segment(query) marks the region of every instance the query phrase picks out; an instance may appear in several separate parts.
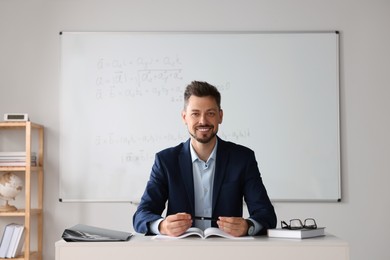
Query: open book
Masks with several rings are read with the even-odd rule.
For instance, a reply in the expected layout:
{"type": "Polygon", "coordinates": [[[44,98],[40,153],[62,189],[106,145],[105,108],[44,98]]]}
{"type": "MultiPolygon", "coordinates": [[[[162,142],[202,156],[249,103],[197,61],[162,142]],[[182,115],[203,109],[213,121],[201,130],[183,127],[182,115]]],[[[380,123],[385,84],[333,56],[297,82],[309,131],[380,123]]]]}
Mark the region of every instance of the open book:
{"type": "Polygon", "coordinates": [[[157,235],[153,238],[156,239],[179,239],[191,236],[197,236],[203,239],[214,236],[215,237],[221,237],[231,239],[236,239],[240,240],[247,239],[252,239],[254,238],[250,236],[236,237],[229,234],[216,227],[212,227],[208,228],[203,231],[200,229],[196,227],[190,227],[186,232],[181,235],[177,237],[175,237],[164,235],[157,235]]]}

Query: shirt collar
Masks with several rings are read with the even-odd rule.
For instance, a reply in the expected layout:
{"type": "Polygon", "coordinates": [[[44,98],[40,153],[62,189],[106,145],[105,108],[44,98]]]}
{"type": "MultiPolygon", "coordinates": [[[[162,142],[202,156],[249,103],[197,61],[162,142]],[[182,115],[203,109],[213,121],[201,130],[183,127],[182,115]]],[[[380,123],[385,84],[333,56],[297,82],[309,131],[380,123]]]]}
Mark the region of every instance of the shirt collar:
{"type": "MultiPolygon", "coordinates": [[[[197,160],[201,160],[198,156],[191,143],[190,144],[190,150],[192,161],[193,162],[195,162],[197,160]]],[[[216,153],[218,144],[218,140],[217,138],[216,143],[207,161],[209,161],[211,159],[215,160],[216,158],[216,153]]]]}

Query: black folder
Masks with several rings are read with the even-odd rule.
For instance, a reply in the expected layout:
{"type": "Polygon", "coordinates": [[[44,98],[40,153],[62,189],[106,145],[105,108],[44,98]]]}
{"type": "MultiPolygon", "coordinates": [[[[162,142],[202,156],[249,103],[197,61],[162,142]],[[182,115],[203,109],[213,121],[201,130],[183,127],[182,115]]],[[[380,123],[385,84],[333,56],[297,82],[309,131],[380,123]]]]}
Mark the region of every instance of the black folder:
{"type": "Polygon", "coordinates": [[[126,232],[107,229],[86,225],[82,224],[78,224],[70,228],[65,229],[62,235],[63,239],[68,242],[107,242],[124,241],[128,241],[133,235],[132,233],[126,232]]]}

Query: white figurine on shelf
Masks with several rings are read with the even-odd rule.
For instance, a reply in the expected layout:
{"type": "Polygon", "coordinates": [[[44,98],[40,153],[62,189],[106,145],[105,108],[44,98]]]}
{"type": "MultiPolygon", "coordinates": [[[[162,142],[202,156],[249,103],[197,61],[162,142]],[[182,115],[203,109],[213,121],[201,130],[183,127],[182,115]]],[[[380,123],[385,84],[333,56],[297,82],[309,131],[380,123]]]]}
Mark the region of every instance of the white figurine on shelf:
{"type": "Polygon", "coordinates": [[[18,209],[14,206],[9,204],[8,201],[12,199],[13,200],[15,200],[15,198],[21,191],[23,187],[23,183],[21,178],[14,174],[10,172],[7,172],[0,176],[0,199],[2,199],[6,201],[5,205],[0,206],[0,212],[4,212],[15,211],[18,209]]]}

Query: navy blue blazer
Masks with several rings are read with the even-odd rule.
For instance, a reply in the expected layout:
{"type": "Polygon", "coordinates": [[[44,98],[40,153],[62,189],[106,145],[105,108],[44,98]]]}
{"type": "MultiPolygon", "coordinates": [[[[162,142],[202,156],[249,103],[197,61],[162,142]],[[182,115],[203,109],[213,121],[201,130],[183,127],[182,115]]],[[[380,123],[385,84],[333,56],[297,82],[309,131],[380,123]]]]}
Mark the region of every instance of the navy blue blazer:
{"type": "MultiPolygon", "coordinates": [[[[242,217],[243,213],[243,198],[246,203],[250,217],[258,222],[264,227],[259,234],[265,234],[267,229],[276,227],[276,215],[261,178],[254,152],[246,147],[218,139],[212,203],[212,218],[218,218],[219,216],[242,217]]],[[[167,204],[167,215],[183,212],[188,213],[194,216],[195,211],[194,198],[194,186],[192,164],[189,140],[174,147],[166,149],[156,154],[155,160],[148,183],[139,205],[133,217],[133,225],[136,232],[150,234],[149,223],[160,218],[167,204]]],[[[217,224],[212,222],[213,227],[217,224]]]]}

